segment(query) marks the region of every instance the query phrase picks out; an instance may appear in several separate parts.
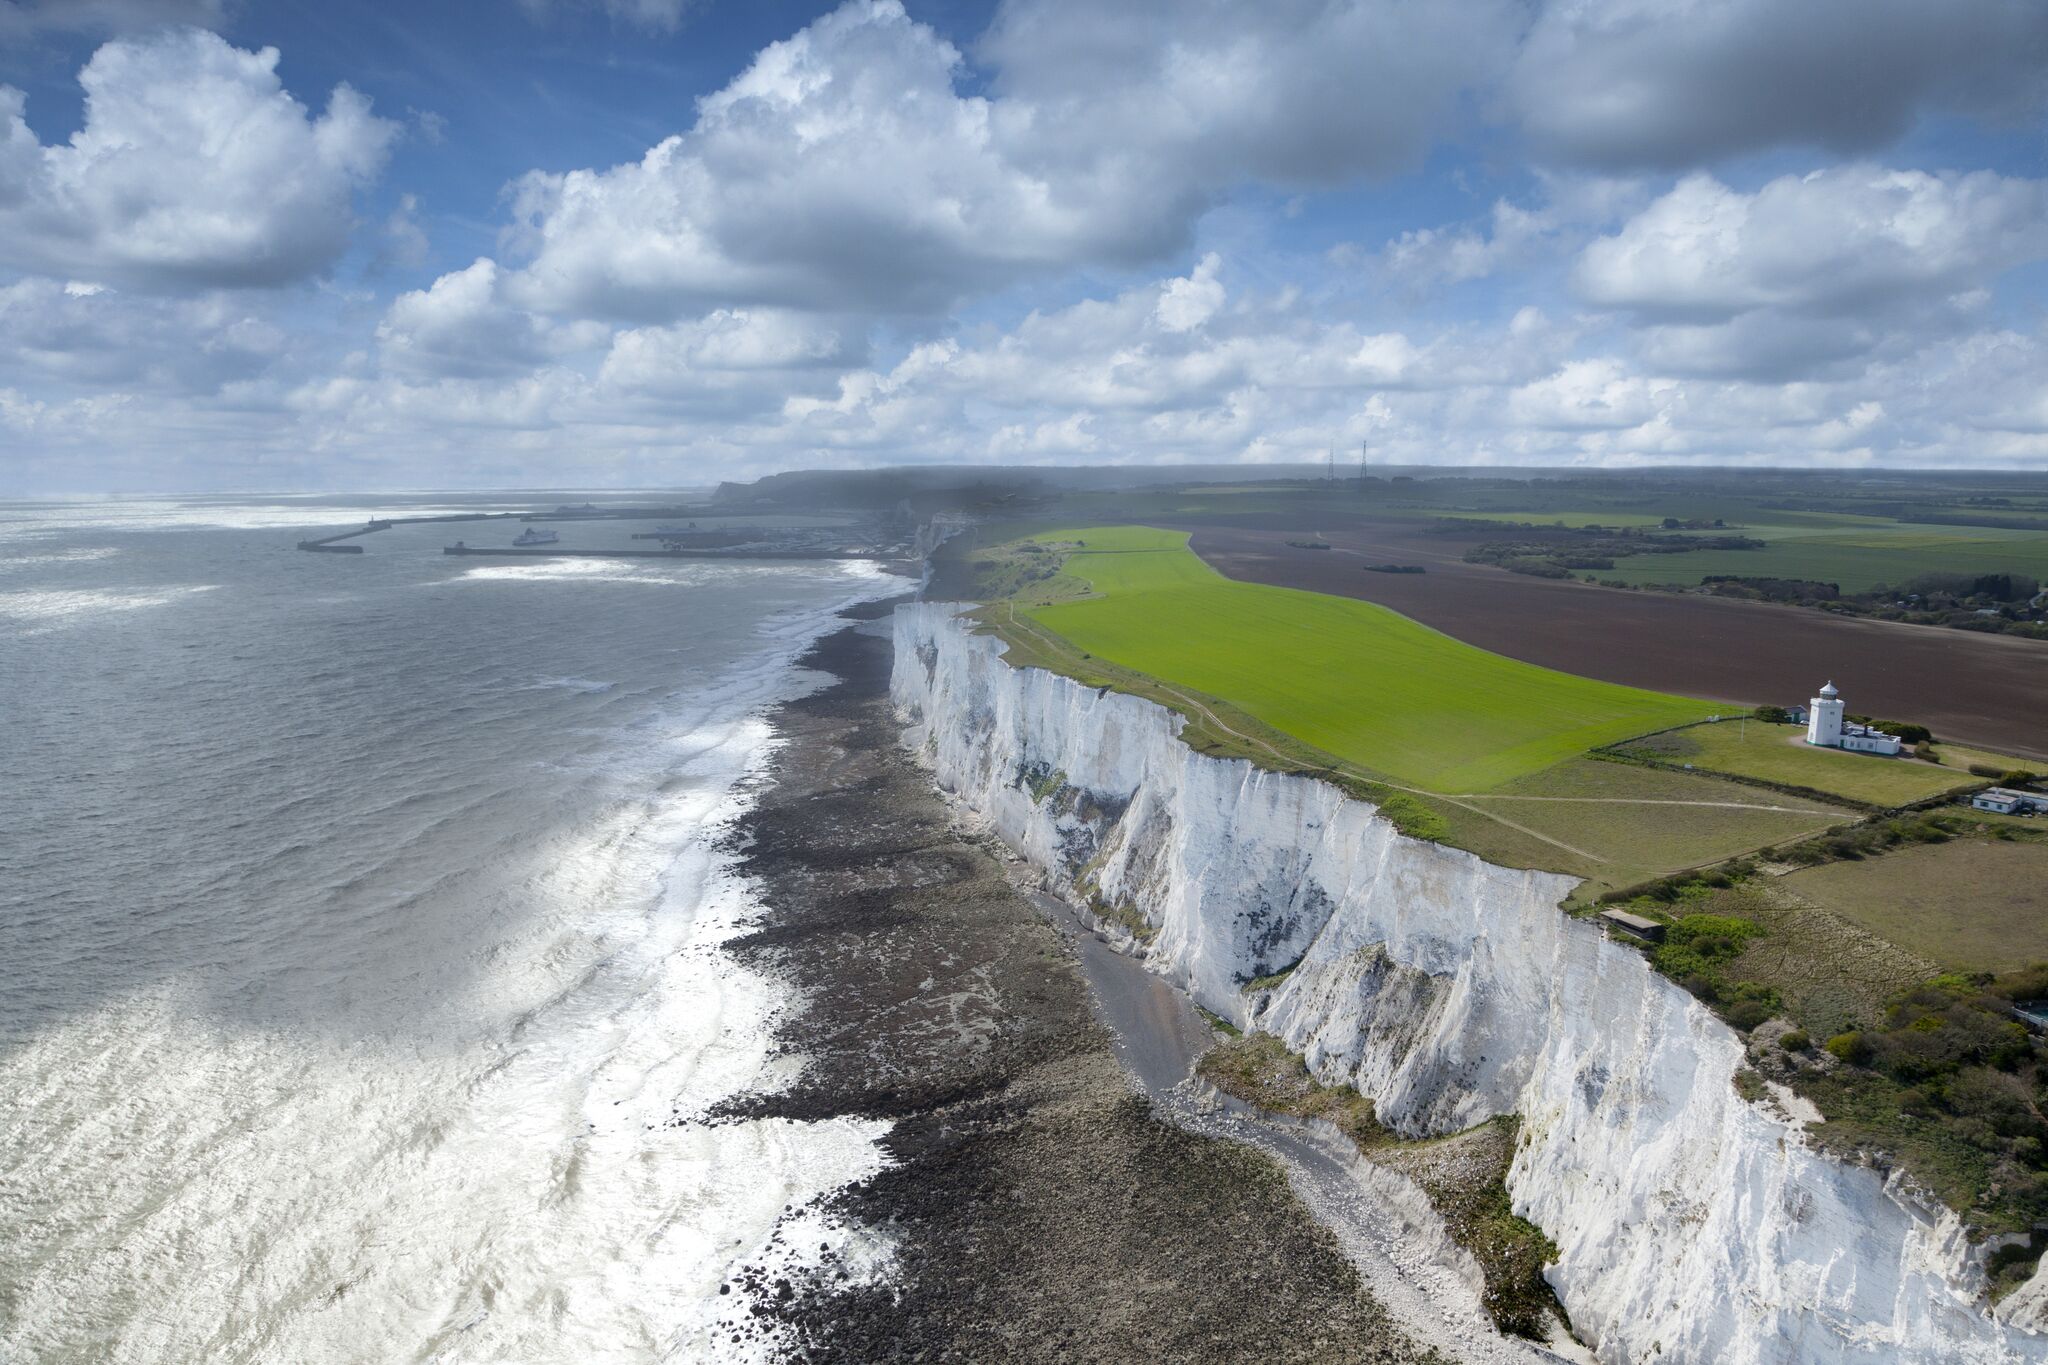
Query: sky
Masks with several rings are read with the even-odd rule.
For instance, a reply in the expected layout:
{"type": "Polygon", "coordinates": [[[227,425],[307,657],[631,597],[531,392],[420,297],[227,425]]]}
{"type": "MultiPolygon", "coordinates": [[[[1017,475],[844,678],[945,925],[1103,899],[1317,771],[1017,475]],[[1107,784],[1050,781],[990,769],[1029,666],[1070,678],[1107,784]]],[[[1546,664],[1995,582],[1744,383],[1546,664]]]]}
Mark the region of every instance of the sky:
{"type": "Polygon", "coordinates": [[[0,0],[0,495],[298,489],[693,486],[791,468],[956,462],[1078,464],[1347,460],[1444,465],[2048,468],[2048,5],[2038,0],[899,0],[434,0],[0,0]]]}

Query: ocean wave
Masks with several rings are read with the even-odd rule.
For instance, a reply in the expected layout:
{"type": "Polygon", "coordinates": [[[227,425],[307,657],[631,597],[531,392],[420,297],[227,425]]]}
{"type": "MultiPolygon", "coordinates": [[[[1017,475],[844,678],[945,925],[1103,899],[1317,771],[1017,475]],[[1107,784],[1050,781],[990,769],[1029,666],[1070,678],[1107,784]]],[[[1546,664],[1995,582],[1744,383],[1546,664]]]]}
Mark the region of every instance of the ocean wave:
{"type": "MultiPolygon", "coordinates": [[[[780,744],[768,710],[820,681],[792,666],[844,608],[892,586],[867,565],[825,578],[824,602],[772,614],[708,680],[660,700],[658,714],[604,746],[603,771],[575,785],[549,778],[543,790],[570,817],[533,828],[539,850],[473,845],[466,865],[435,861],[337,888],[291,930],[294,962],[343,962],[417,903],[493,862],[517,865],[484,915],[446,922],[479,964],[473,977],[364,979],[341,1028],[248,1027],[174,981],[141,990],[40,1032],[0,1063],[0,1137],[31,1144],[61,1140],[68,1165],[25,1195],[24,1235],[0,1246],[0,1278],[16,1309],[0,1327],[0,1355],[166,1361],[432,1359],[444,1361],[716,1359],[774,1350],[762,1337],[732,1343],[740,1293],[721,1294],[735,1267],[831,1245],[839,1264],[885,1271],[888,1251],[813,1213],[818,1198],[882,1169],[886,1119],[704,1121],[726,1097],[791,1084],[803,1063],[780,1046],[775,1025],[797,1006],[783,981],[740,962],[725,945],[757,925],[763,908],[726,837],[780,744]],[[408,1027],[385,1032],[379,1011],[403,997],[408,1027]],[[145,1105],[108,1099],[147,1092],[145,1105]]],[[[547,676],[535,685],[609,689],[601,680],[547,676]]],[[[423,821],[448,818],[434,799],[417,802],[423,821]]]]}

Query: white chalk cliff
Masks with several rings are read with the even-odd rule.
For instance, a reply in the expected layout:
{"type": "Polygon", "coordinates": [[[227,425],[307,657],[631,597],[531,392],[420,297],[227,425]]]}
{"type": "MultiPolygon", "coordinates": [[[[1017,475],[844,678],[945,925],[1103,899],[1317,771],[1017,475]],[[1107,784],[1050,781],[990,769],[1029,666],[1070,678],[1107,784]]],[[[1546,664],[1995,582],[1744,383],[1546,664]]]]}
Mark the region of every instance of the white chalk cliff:
{"type": "Polygon", "coordinates": [[[1875,1173],[1817,1153],[1792,1121],[1740,1099],[1731,1083],[1744,1055],[1739,1037],[1633,951],[1558,910],[1570,879],[1491,865],[1473,855],[1402,836],[1372,807],[1320,782],[1199,755],[1178,741],[1180,718],[1152,703],[1005,664],[995,639],[973,634],[946,604],[919,604],[897,610],[892,693],[937,778],[1074,898],[1147,930],[1148,961],[1215,1014],[1280,1035],[1327,1082],[1356,1084],[1390,1126],[1412,1135],[1457,1130],[1506,1112],[1523,1115],[1523,1140],[1507,1180],[1516,1209],[1555,1240],[1561,1255],[1548,1274],[1575,1327],[1603,1361],[1752,1363],[2048,1361],[2048,1338],[1995,1320],[1983,1304],[1981,1269],[1956,1219],[1875,1173]],[[1246,991],[1248,982],[1293,967],[1275,988],[1246,991]]]}

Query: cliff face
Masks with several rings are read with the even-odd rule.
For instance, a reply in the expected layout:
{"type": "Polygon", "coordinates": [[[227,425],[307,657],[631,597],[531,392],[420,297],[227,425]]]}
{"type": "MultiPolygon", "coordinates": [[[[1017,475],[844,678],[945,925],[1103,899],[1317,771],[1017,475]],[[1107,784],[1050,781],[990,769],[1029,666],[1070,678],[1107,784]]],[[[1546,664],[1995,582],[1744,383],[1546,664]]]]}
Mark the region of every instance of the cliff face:
{"type": "Polygon", "coordinates": [[[1813,1152],[1793,1121],[1739,1099],[1731,1082],[1744,1054],[1738,1036],[1632,951],[1557,910],[1567,878],[1492,866],[1472,855],[1403,837],[1370,806],[1321,783],[1200,755],[1178,742],[1179,718],[1153,704],[1003,663],[995,640],[971,634],[942,604],[899,608],[892,693],[937,778],[1066,891],[1146,949],[1148,962],[1218,1015],[1283,1037],[1325,1081],[1356,1084],[1390,1126],[1409,1134],[1450,1132],[1510,1111],[1525,1119],[1509,1182],[1517,1212],[1544,1228],[1561,1250],[1549,1276],[1578,1330],[1604,1361],[1825,1362],[2048,1361],[2048,1339],[1998,1324],[1980,1304],[1979,1275],[1958,1221],[1877,1176],[1813,1152]]]}

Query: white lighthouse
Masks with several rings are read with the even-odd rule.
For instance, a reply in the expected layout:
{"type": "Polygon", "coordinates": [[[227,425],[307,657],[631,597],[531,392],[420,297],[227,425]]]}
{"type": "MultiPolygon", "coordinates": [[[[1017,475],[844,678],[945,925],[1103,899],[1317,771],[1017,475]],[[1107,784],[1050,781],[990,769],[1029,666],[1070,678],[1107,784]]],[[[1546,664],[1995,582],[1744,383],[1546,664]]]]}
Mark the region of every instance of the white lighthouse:
{"type": "Polygon", "coordinates": [[[1829,681],[1810,702],[1806,739],[1810,745],[1885,756],[1896,756],[1903,750],[1902,742],[1889,732],[1861,723],[1844,721],[1844,704],[1836,687],[1829,681]]]}
{"type": "Polygon", "coordinates": [[[1807,739],[1810,745],[1825,747],[1841,747],[1843,728],[1844,704],[1840,699],[1838,690],[1830,680],[1820,690],[1818,695],[1810,700],[1807,739]]]}

